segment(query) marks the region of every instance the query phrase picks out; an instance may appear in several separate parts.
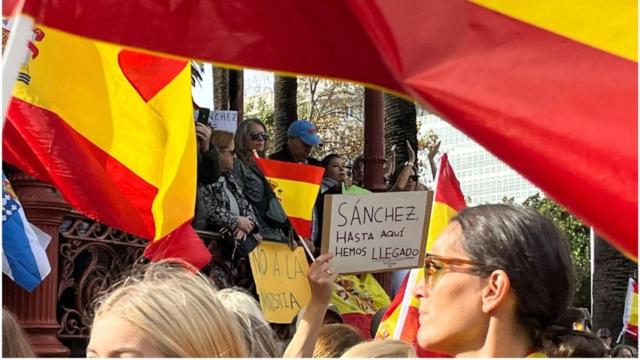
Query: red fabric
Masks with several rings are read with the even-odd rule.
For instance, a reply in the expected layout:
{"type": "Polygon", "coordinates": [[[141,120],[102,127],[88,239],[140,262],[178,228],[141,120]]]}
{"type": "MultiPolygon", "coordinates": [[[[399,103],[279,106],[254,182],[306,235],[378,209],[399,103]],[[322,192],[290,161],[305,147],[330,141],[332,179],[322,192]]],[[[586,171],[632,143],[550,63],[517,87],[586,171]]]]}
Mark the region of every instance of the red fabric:
{"type": "Polygon", "coordinates": [[[446,204],[453,209],[459,212],[466,207],[464,196],[462,193],[459,182],[448,160],[448,156],[445,152],[440,161],[438,185],[435,194],[436,198],[435,201],[446,204]]]}
{"type": "Polygon", "coordinates": [[[129,1],[105,0],[92,2],[27,0],[24,10],[41,23],[73,33],[130,46],[226,64],[353,80],[376,85],[408,95],[445,117],[448,121],[508,164],[632,257],[637,257],[638,212],[637,205],[637,132],[637,62],[630,61],[492,11],[464,0],[369,0],[344,0],[308,1],[286,0],[232,2],[200,0],[175,0],[162,5],[152,0],[129,1]],[[285,27],[280,19],[288,19],[285,27]]]}
{"type": "Polygon", "coordinates": [[[185,67],[185,61],[161,57],[133,51],[123,50],[118,53],[118,61],[122,72],[143,99],[148,102],[161,90],[167,86],[185,67]]]}
{"type": "Polygon", "coordinates": [[[158,190],[71,128],[56,114],[13,97],[8,113],[3,135],[3,159],[42,181],[50,183],[56,187],[71,206],[90,218],[146,239],[153,239],[155,234],[154,220],[151,211],[153,201],[158,190]]]}
{"type": "Polygon", "coordinates": [[[325,169],[321,167],[303,164],[281,161],[262,158],[256,158],[256,162],[266,177],[278,178],[293,181],[304,182],[319,185],[322,181],[325,169]]]}
{"type": "Polygon", "coordinates": [[[158,240],[149,243],[144,252],[144,256],[152,261],[156,261],[165,259],[176,258],[186,261],[199,269],[201,269],[210,262],[212,256],[201,238],[196,234],[189,221],[179,227],[168,235],[158,240]]]}
{"type": "Polygon", "coordinates": [[[311,237],[312,227],[312,222],[304,219],[293,217],[288,217],[292,226],[295,230],[297,234],[306,239],[308,239],[311,237]]]}
{"type": "Polygon", "coordinates": [[[350,313],[348,314],[341,314],[344,323],[352,326],[358,329],[362,336],[367,340],[371,340],[371,324],[373,317],[373,315],[366,314],[362,313],[350,313]]]}

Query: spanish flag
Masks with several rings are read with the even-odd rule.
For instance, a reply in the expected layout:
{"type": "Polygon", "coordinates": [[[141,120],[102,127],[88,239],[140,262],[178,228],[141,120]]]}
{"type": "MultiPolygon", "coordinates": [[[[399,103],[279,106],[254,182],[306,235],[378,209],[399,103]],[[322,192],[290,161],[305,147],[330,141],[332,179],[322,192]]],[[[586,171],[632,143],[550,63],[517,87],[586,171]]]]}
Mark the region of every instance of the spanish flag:
{"type": "MultiPolygon", "coordinates": [[[[416,338],[418,327],[418,313],[419,301],[413,294],[413,289],[424,280],[423,268],[412,269],[405,279],[402,285],[385,314],[376,334],[376,338],[381,339],[391,338],[413,343],[421,356],[430,357],[437,355],[420,349],[417,345],[416,338]]],[[[433,246],[434,242],[446,227],[454,216],[466,206],[464,198],[458,181],[445,153],[441,158],[437,176],[436,185],[428,230],[427,251],[433,246]]]]}
{"type": "Polygon", "coordinates": [[[81,1],[5,0],[2,13],[9,15],[17,3],[37,22],[83,36],[142,49],[236,66],[354,81],[401,94],[433,110],[544,191],[548,195],[595,229],[631,258],[638,256],[638,220],[638,2],[631,0],[612,1],[592,0],[570,1],[547,0],[527,1],[497,0],[381,0],[309,1],[281,0],[209,1],[173,0],[152,6],[146,1],[101,0],[81,1]],[[273,20],[273,13],[288,21],[293,27],[273,20]]]}
{"type": "Polygon", "coordinates": [[[276,196],[280,202],[292,225],[297,234],[307,239],[311,237],[312,217],[313,207],[317,198],[324,173],[324,169],[320,167],[308,165],[261,158],[256,156],[256,162],[271,185],[276,196]]]}
{"type": "Polygon", "coordinates": [[[632,278],[629,278],[628,287],[626,296],[623,320],[624,328],[618,339],[618,343],[620,341],[620,337],[625,333],[630,337],[637,340],[638,336],[638,284],[636,280],[632,278]]]}
{"type": "Polygon", "coordinates": [[[196,147],[190,88],[190,67],[187,62],[128,50],[121,47],[86,39],[40,25],[34,31],[31,55],[24,64],[14,89],[3,136],[4,160],[45,182],[53,184],[73,207],[90,218],[151,241],[144,254],[150,258],[181,258],[199,267],[209,262],[210,254],[189,224],[194,212],[196,181],[196,147]]]}

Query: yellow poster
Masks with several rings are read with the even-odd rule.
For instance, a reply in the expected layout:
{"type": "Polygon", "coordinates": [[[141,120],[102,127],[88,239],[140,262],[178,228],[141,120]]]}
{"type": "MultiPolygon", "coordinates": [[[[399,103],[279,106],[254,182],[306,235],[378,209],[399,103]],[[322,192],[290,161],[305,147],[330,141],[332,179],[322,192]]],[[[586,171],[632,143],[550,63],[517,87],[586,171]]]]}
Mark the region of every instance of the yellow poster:
{"type": "Polygon", "coordinates": [[[292,252],[286,244],[263,241],[249,255],[250,263],[263,313],[267,321],[280,324],[290,323],[301,308],[307,305],[311,297],[310,287],[306,276],[309,269],[303,248],[299,247],[292,252]]]}

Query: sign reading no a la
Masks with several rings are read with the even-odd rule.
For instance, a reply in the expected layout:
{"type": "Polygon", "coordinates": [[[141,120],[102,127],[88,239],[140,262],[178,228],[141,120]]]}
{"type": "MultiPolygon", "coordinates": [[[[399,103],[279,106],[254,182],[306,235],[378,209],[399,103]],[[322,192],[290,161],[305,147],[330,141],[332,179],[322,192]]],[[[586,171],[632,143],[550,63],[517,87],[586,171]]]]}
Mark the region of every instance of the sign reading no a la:
{"type": "Polygon", "coordinates": [[[347,273],[376,272],[410,268],[416,268],[422,266],[427,239],[428,221],[430,214],[433,193],[424,191],[418,192],[399,192],[358,195],[325,195],[321,253],[332,252],[335,256],[331,262],[333,267],[342,274],[347,273]]]}

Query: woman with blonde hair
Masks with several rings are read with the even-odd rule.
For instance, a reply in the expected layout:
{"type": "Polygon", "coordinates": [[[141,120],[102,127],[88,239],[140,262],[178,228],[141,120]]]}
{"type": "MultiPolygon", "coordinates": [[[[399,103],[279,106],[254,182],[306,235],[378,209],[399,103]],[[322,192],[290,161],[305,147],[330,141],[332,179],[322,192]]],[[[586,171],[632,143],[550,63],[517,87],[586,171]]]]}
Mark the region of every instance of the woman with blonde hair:
{"type": "Polygon", "coordinates": [[[217,298],[228,310],[233,312],[237,317],[247,343],[250,357],[259,358],[274,358],[282,356],[282,351],[278,345],[276,335],[265,319],[258,303],[244,288],[234,287],[217,291],[215,295],[217,298]]]}
{"type": "Polygon", "coordinates": [[[413,358],[417,357],[416,352],[412,345],[409,344],[402,341],[388,339],[386,340],[372,341],[359,344],[354,346],[343,354],[340,358],[413,358]]]}
{"type": "Polygon", "coordinates": [[[222,304],[215,296],[216,290],[212,283],[195,269],[184,263],[165,261],[148,265],[145,270],[136,272],[119,283],[104,297],[98,303],[87,352],[87,357],[246,357],[248,353],[237,319],[222,304]]]}
{"type": "Polygon", "coordinates": [[[11,312],[3,308],[2,317],[2,358],[31,358],[35,357],[24,331],[18,323],[11,312]]]}

